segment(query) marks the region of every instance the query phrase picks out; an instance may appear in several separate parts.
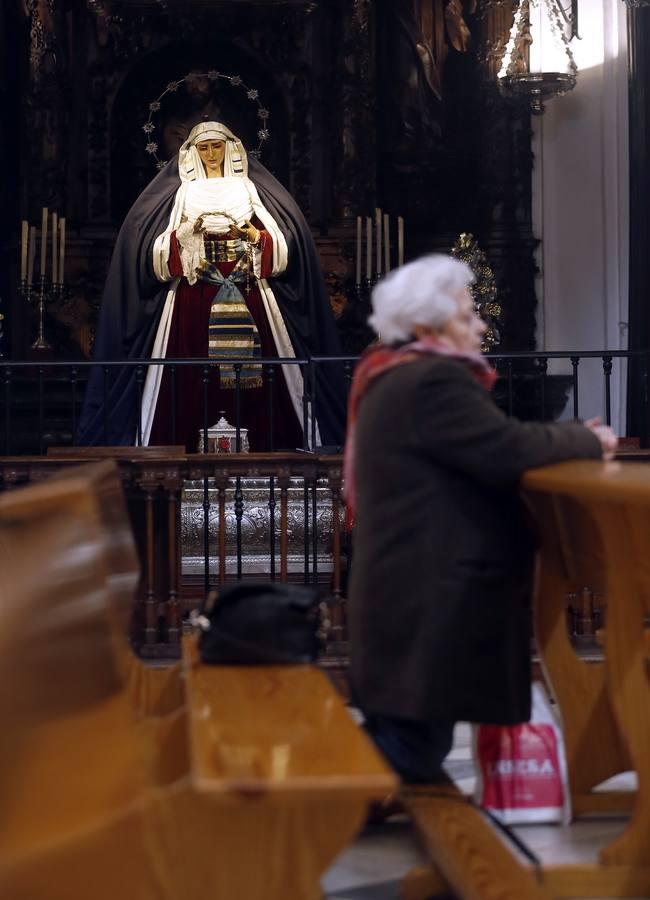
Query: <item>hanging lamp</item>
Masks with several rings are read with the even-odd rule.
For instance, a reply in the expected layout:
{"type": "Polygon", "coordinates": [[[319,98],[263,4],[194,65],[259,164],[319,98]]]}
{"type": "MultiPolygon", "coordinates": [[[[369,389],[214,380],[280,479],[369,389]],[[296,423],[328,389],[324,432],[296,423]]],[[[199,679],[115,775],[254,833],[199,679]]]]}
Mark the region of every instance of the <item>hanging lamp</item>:
{"type": "Polygon", "coordinates": [[[541,114],[544,110],[544,101],[573,89],[576,83],[577,67],[567,39],[567,25],[572,37],[575,33],[575,23],[571,15],[567,13],[557,0],[520,0],[515,12],[513,23],[498,75],[498,83],[503,94],[507,96],[521,96],[528,97],[533,114],[541,114]]]}

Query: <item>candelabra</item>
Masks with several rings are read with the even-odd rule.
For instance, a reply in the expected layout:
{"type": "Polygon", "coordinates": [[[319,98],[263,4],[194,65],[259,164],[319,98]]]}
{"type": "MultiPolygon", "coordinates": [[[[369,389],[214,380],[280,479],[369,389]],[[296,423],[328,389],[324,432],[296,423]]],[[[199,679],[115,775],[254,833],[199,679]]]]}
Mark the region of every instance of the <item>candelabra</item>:
{"type": "Polygon", "coordinates": [[[364,278],[360,282],[352,283],[348,282],[346,292],[348,299],[348,304],[352,303],[356,312],[368,316],[370,309],[370,297],[373,286],[376,284],[376,278],[364,278]]]}
{"type": "Polygon", "coordinates": [[[36,307],[37,321],[37,335],[31,346],[32,350],[40,352],[50,351],[52,347],[45,335],[45,304],[60,301],[64,294],[64,284],[59,282],[48,282],[42,274],[35,285],[23,279],[20,284],[20,292],[27,302],[36,307]]]}

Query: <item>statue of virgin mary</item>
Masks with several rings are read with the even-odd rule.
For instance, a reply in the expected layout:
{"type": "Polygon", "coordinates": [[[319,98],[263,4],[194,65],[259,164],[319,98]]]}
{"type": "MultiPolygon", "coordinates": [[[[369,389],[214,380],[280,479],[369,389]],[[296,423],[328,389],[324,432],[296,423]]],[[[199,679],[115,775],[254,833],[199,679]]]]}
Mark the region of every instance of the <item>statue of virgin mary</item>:
{"type": "MultiPolygon", "coordinates": [[[[338,337],[315,246],[309,228],[293,198],[257,160],[249,159],[240,140],[221,122],[204,122],[193,128],[180,150],[136,200],[118,235],[103,297],[94,352],[95,360],[176,359],[209,358],[218,364],[219,375],[209,366],[178,364],[171,373],[168,367],[149,365],[138,374],[136,367],[92,367],[77,439],[79,445],[184,444],[190,453],[196,449],[201,429],[224,413],[248,429],[251,450],[303,447],[303,380],[299,365],[276,366],[271,384],[256,359],[340,355],[338,337]]],[[[339,367],[334,364],[315,365],[315,423],[308,422],[309,437],[315,432],[317,444],[341,444],[345,412],[345,390],[339,367]]]]}

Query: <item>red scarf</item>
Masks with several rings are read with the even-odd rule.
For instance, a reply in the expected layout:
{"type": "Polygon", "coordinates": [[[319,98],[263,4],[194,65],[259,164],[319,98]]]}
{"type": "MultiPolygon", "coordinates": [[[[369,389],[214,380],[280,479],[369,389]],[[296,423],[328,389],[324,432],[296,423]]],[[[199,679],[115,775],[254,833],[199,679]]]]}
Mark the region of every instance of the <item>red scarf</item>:
{"type": "Polygon", "coordinates": [[[356,423],[360,403],[371,383],[380,375],[398,366],[412,362],[420,356],[430,355],[451,357],[467,364],[477,379],[487,390],[491,390],[498,375],[480,353],[460,352],[433,337],[426,337],[401,346],[397,350],[380,343],[373,345],[365,351],[355,371],[348,404],[347,430],[344,454],[344,496],[346,503],[346,528],[351,530],[356,512],[356,476],[354,464],[356,423]]]}

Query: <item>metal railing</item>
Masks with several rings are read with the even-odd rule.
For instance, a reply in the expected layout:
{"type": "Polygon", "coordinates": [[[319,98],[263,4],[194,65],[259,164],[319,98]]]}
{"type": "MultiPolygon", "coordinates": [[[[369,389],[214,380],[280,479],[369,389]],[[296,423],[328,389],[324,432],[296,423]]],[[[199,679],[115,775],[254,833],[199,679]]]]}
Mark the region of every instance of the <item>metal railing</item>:
{"type": "MultiPolygon", "coordinates": [[[[265,367],[269,420],[273,431],[273,380],[283,377],[277,366],[300,366],[305,387],[301,404],[303,435],[303,453],[281,451],[243,454],[190,453],[125,446],[120,454],[108,450],[120,466],[136,529],[143,574],[133,639],[145,656],[177,655],[182,616],[213,587],[235,579],[255,577],[309,582],[332,597],[329,614],[332,624],[327,654],[332,661],[345,658],[346,628],[345,582],[348,559],[346,536],[341,528],[342,496],[342,461],[340,455],[319,455],[315,440],[320,398],[316,370],[319,365],[340,365],[346,392],[350,388],[357,356],[258,361],[265,367]]],[[[100,366],[106,397],[112,372],[124,365],[134,369],[140,403],[148,364],[168,366],[171,380],[182,366],[199,366],[204,387],[218,377],[219,365],[212,360],[169,360],[24,362],[0,361],[0,449],[0,491],[46,476],[60,467],[102,457],[102,447],[75,449],[74,444],[83,392],[90,366],[100,366]],[[31,450],[21,437],[21,427],[30,429],[31,450]]],[[[519,414],[523,405],[527,417],[548,420],[562,412],[577,417],[581,415],[581,390],[596,371],[599,383],[590,385],[602,399],[602,409],[587,409],[589,416],[599,412],[609,424],[614,413],[612,381],[616,367],[638,359],[646,385],[650,352],[606,351],[560,352],[538,351],[490,354],[490,359],[501,375],[496,398],[508,414],[519,414]],[[564,365],[565,372],[553,372],[556,365],[564,365]]],[[[203,388],[203,427],[208,430],[214,410],[208,409],[208,390],[203,388]]],[[[235,405],[237,433],[245,426],[235,405]]],[[[251,361],[239,359],[235,373],[251,361]]],[[[106,428],[112,411],[104,410],[106,428]]]]}
{"type": "Polygon", "coordinates": [[[580,418],[579,395],[579,366],[583,360],[600,360],[602,368],[602,382],[604,389],[604,399],[603,420],[610,426],[612,422],[612,395],[611,388],[614,360],[639,359],[643,366],[643,380],[647,385],[650,351],[595,350],[593,351],[517,351],[505,353],[491,353],[486,356],[494,362],[499,373],[505,378],[507,387],[507,412],[513,415],[513,384],[518,373],[521,378],[521,370],[517,373],[516,363],[532,363],[537,372],[530,372],[528,376],[536,374],[539,380],[539,418],[544,421],[547,417],[546,401],[548,378],[558,377],[548,373],[549,361],[558,360],[569,361],[571,366],[570,387],[572,393],[573,419],[580,418]]]}
{"type": "MultiPolygon", "coordinates": [[[[175,443],[178,370],[188,366],[200,369],[203,398],[203,431],[207,432],[215,411],[209,408],[208,398],[210,387],[219,376],[220,363],[206,359],[143,359],[128,361],[0,361],[0,450],[3,455],[45,453],[50,445],[74,445],[77,435],[83,390],[91,369],[101,369],[104,394],[104,428],[107,435],[112,413],[109,398],[111,381],[120,370],[134,369],[139,414],[134,432],[134,443],[142,441],[142,399],[147,370],[150,365],[163,366],[169,376],[171,401],[169,411],[172,439],[175,443]]],[[[603,401],[601,410],[588,409],[588,415],[601,414],[607,425],[612,423],[612,377],[615,360],[640,362],[643,384],[647,387],[650,351],[532,351],[493,353],[487,356],[501,375],[496,397],[508,415],[520,415],[523,404],[525,418],[552,419],[558,415],[558,392],[572,396],[572,415],[580,417],[580,389],[585,361],[600,360],[603,401]],[[548,367],[565,360],[571,370],[566,373],[553,373],[548,367]],[[522,389],[527,396],[522,400],[522,389]]],[[[348,392],[358,356],[255,360],[263,369],[271,450],[277,423],[274,405],[274,383],[283,376],[277,367],[298,366],[305,386],[301,401],[303,450],[317,447],[316,432],[320,400],[317,373],[319,367],[338,367],[348,392]]],[[[241,370],[251,360],[239,359],[231,362],[235,372],[235,426],[239,445],[240,433],[245,424],[241,420],[241,370]]]]}

